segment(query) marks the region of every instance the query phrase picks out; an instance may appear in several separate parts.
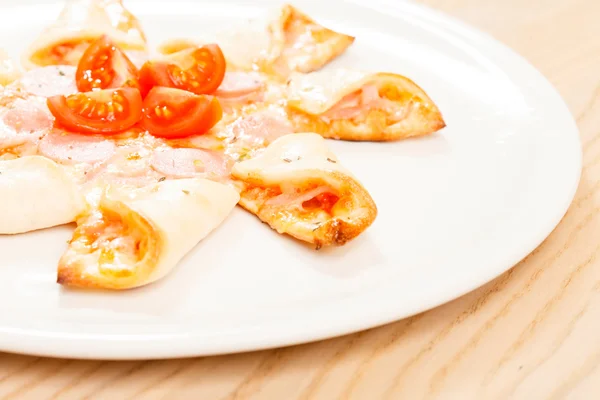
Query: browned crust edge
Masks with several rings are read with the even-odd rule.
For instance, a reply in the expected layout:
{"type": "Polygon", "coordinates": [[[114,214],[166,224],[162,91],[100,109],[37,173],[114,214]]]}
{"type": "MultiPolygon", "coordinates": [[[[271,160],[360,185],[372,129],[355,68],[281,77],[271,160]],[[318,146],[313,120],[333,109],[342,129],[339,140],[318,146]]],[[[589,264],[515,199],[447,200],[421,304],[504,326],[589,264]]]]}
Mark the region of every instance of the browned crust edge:
{"type": "MultiPolygon", "coordinates": [[[[322,68],[345,52],[346,49],[355,42],[355,37],[339,32],[333,30],[319,23],[309,16],[295,7],[289,4],[284,4],[281,9],[280,17],[275,26],[271,24],[271,29],[276,29],[283,33],[287,30],[287,26],[294,20],[302,21],[306,25],[315,25],[323,28],[325,40],[320,45],[328,50],[327,56],[320,60],[313,58],[309,64],[304,67],[291,68],[291,71],[306,73],[318,70],[322,68]]],[[[279,54],[276,54],[274,59],[264,61],[261,67],[266,74],[281,78],[286,78],[288,74],[280,74],[275,66],[280,62],[285,62],[285,58],[283,55],[284,45],[279,50],[279,54]]]]}
{"type": "Polygon", "coordinates": [[[395,141],[413,137],[422,136],[434,133],[446,127],[446,123],[439,108],[423,89],[409,78],[394,74],[382,73],[378,76],[395,80],[402,79],[403,91],[411,95],[408,101],[419,100],[415,102],[420,107],[413,107],[406,118],[399,122],[388,126],[384,123],[386,116],[384,112],[376,110],[371,111],[364,122],[356,123],[349,120],[338,120],[326,122],[316,115],[305,112],[298,106],[288,105],[286,109],[295,132],[315,132],[326,138],[350,141],[395,141]]]}
{"type": "MultiPolygon", "coordinates": [[[[373,223],[377,216],[378,210],[374,201],[366,189],[355,179],[345,174],[336,171],[327,173],[331,179],[339,182],[339,187],[345,187],[344,191],[350,195],[352,200],[352,208],[348,210],[348,214],[361,210],[356,217],[333,217],[328,221],[312,231],[289,229],[282,232],[299,240],[315,244],[316,249],[326,246],[340,246],[345,244],[357,237],[373,223]]],[[[277,230],[277,219],[270,218],[267,213],[261,213],[262,205],[256,206],[255,202],[245,196],[242,190],[239,205],[243,208],[255,215],[264,222],[270,225],[273,229],[277,230]]],[[[324,171],[314,170],[314,176],[322,175],[324,171]]]]}
{"type": "MultiPolygon", "coordinates": [[[[149,278],[157,266],[162,252],[163,242],[159,236],[157,228],[148,220],[118,200],[100,207],[110,207],[111,211],[116,213],[128,220],[128,224],[136,224],[135,230],[140,230],[148,240],[145,257],[136,265],[134,274],[124,277],[118,277],[102,274],[98,269],[94,274],[85,271],[88,266],[80,259],[73,262],[68,262],[69,248],[63,255],[58,263],[57,276],[57,283],[64,286],[91,289],[105,289],[120,290],[138,287],[148,283],[149,278]]],[[[87,217],[88,213],[83,213],[76,221],[82,221],[87,217]]]]}

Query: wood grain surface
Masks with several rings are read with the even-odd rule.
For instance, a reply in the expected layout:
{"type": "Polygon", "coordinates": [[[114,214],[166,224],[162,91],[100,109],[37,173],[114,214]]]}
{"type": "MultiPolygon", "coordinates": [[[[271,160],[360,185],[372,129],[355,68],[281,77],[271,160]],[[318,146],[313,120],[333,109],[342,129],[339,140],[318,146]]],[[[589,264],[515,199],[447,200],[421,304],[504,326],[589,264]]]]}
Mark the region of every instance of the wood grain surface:
{"type": "Polygon", "coordinates": [[[584,170],[575,201],[560,225],[542,245],[516,267],[482,288],[439,308],[390,325],[353,335],[311,344],[269,351],[205,358],[140,362],[75,361],[0,354],[0,398],[53,399],[309,399],[553,399],[600,399],[600,0],[420,0],[425,4],[455,16],[491,34],[527,58],[557,87],[577,119],[584,148],[584,170]]]}

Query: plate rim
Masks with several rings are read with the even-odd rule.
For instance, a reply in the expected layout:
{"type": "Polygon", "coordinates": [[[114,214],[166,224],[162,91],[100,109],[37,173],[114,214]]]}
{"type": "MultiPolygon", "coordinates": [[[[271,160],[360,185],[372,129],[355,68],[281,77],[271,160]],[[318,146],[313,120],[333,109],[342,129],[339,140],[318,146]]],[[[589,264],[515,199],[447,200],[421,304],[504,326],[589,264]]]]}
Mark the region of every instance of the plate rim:
{"type": "MultiPolygon", "coordinates": [[[[487,268],[467,282],[461,281],[460,289],[455,285],[449,285],[446,291],[427,301],[419,302],[416,306],[402,307],[402,312],[396,312],[394,307],[381,308],[370,316],[337,318],[334,327],[314,324],[305,324],[311,328],[302,330],[300,323],[298,328],[275,329],[276,334],[270,334],[264,337],[257,335],[242,340],[233,333],[234,341],[226,332],[207,344],[201,340],[206,337],[197,331],[172,334],[151,333],[142,337],[136,336],[92,334],[40,331],[33,329],[0,326],[0,351],[40,356],[85,359],[127,360],[160,359],[223,354],[259,350],[294,345],[327,339],[381,326],[426,311],[460,297],[485,284],[511,269],[541,244],[560,223],[573,201],[580,181],[582,168],[582,149],[578,127],[567,105],[551,82],[525,58],[489,34],[430,7],[403,1],[379,0],[375,1],[349,0],[349,3],[383,13],[390,12],[408,14],[448,31],[472,43],[474,39],[482,38],[493,48],[511,55],[517,65],[537,75],[539,81],[552,91],[552,101],[562,108],[572,127],[570,132],[573,143],[578,150],[568,158],[574,163],[570,166],[573,174],[571,185],[559,200],[551,218],[547,218],[545,226],[536,230],[529,243],[503,259],[496,268],[487,268]]],[[[255,329],[266,329],[263,325],[255,329]]]]}

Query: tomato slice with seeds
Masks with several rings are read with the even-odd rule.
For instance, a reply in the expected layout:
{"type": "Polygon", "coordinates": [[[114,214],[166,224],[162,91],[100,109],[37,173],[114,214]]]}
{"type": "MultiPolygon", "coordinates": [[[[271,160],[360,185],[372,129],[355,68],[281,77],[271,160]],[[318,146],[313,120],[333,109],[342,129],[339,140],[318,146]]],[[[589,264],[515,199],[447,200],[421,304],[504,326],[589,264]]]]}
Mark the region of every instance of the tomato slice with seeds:
{"type": "Polygon", "coordinates": [[[144,100],[141,126],[154,136],[171,139],[204,134],[222,118],[222,109],[216,97],[204,95],[196,95],[190,92],[178,89],[159,87],[154,87],[144,100]]]}
{"type": "Polygon", "coordinates": [[[109,89],[75,94],[67,96],[61,95],[48,98],[47,105],[59,124],[71,131],[82,133],[99,134],[111,134],[123,131],[133,126],[140,120],[142,112],[142,99],[139,90],[135,88],[121,88],[119,89],[109,89]]]}
{"type": "Polygon", "coordinates": [[[138,80],[139,72],[123,51],[112,42],[108,36],[104,35],[89,46],[79,61],[76,73],[76,81],[77,87],[80,92],[85,92],[97,89],[102,89],[124,87],[132,87],[139,88],[139,84],[138,80]]]}
{"type": "Polygon", "coordinates": [[[201,47],[186,49],[170,55],[167,61],[150,61],[145,63],[140,72],[140,84],[144,94],[155,86],[171,87],[189,91],[198,94],[211,94],[219,87],[225,75],[226,62],[220,47],[215,44],[210,44],[201,47]]]}

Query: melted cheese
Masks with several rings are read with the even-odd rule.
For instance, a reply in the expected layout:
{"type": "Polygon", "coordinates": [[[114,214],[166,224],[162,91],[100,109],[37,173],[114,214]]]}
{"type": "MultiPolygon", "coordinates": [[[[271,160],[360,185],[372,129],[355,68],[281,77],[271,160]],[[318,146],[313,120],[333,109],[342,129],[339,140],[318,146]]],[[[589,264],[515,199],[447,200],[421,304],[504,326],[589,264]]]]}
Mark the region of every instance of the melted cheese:
{"type": "Polygon", "coordinates": [[[256,181],[266,186],[279,185],[289,180],[297,181],[319,177],[326,179],[332,171],[336,171],[352,177],[352,174],[340,164],[334,154],[329,150],[323,137],[314,133],[299,133],[284,136],[277,139],[252,159],[235,164],[232,171],[233,176],[244,181],[256,181]]]}
{"type": "Polygon", "coordinates": [[[71,177],[66,170],[50,160],[40,156],[28,156],[17,159],[5,161],[0,161],[0,222],[0,234],[12,233],[20,233],[60,225],[74,221],[76,216],[84,209],[84,201],[71,177]]]}
{"type": "Polygon", "coordinates": [[[322,114],[335,105],[346,96],[360,89],[367,84],[372,84],[379,79],[377,74],[371,74],[357,70],[347,69],[337,69],[333,70],[326,70],[305,74],[293,73],[288,82],[287,94],[289,106],[314,115],[322,114]]]}
{"type": "Polygon", "coordinates": [[[309,114],[317,115],[322,114],[335,106],[346,97],[365,88],[377,88],[380,92],[384,92],[382,100],[396,101],[400,107],[404,102],[413,101],[431,108],[435,107],[425,92],[411,80],[398,74],[380,72],[375,74],[357,70],[341,68],[334,70],[326,70],[304,74],[294,74],[289,78],[287,90],[288,105],[293,108],[301,110],[309,114]],[[387,93],[393,93],[393,98],[387,93]]]}
{"type": "Polygon", "coordinates": [[[362,141],[366,140],[377,141],[397,140],[408,137],[429,134],[443,128],[445,123],[439,109],[423,90],[411,80],[401,75],[390,73],[369,73],[348,69],[339,69],[315,72],[308,74],[294,74],[288,82],[287,93],[287,109],[289,117],[296,130],[317,132],[325,137],[338,139],[362,141]]]}
{"type": "Polygon", "coordinates": [[[286,233],[298,239],[315,244],[319,247],[324,245],[343,244],[355,237],[370,225],[376,217],[377,209],[371,197],[358,181],[345,169],[328,149],[322,136],[312,133],[289,134],[276,140],[253,159],[239,163],[234,166],[232,175],[241,181],[242,187],[240,205],[254,214],[280,233],[286,233]]]}
{"type": "Polygon", "coordinates": [[[141,286],[162,278],[174,268],[182,257],[213,230],[222,223],[239,200],[239,194],[229,186],[203,179],[194,178],[166,181],[133,191],[109,187],[101,197],[97,210],[81,217],[72,244],[59,262],[59,283],[71,286],[123,289],[141,286]]]}
{"type": "Polygon", "coordinates": [[[219,44],[227,60],[228,68],[248,70],[257,69],[260,60],[272,58],[272,39],[267,29],[272,13],[262,16],[250,19],[236,26],[229,26],[219,31],[205,34],[193,39],[170,39],[162,43],[158,49],[160,53],[167,55],[173,54],[182,50],[192,47],[213,43],[219,44]]]}
{"type": "Polygon", "coordinates": [[[139,232],[129,232],[123,221],[115,218],[111,219],[101,212],[96,210],[78,226],[70,243],[70,250],[78,253],[84,263],[93,273],[98,272],[105,274],[119,276],[125,276],[133,274],[133,268],[141,257],[139,250],[140,244],[144,239],[139,232]]]}
{"type": "Polygon", "coordinates": [[[11,83],[16,80],[21,76],[21,72],[13,61],[4,50],[0,49],[0,86],[5,86],[11,83]]]}
{"type": "Polygon", "coordinates": [[[221,30],[193,39],[172,39],[159,46],[159,53],[170,54],[194,46],[211,43],[218,43],[228,62],[228,68],[247,70],[260,70],[274,75],[287,76],[292,71],[307,72],[318,69],[340,54],[354,41],[353,37],[330,30],[320,25],[291,5],[286,4],[279,8],[269,10],[263,14],[235,26],[228,26],[221,30]]]}

